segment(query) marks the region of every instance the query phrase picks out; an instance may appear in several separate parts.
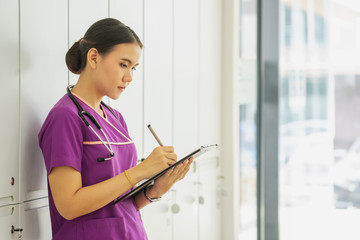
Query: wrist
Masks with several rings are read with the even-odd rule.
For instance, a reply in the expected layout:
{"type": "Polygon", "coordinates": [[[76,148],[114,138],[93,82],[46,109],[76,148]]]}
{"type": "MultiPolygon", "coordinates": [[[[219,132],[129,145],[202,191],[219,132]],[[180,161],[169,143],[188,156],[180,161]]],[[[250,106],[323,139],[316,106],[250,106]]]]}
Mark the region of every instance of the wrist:
{"type": "Polygon", "coordinates": [[[154,187],[154,185],[150,185],[152,186],[147,187],[146,192],[148,197],[149,197],[153,199],[154,198],[161,198],[162,196],[162,194],[157,191],[154,187]]]}
{"type": "Polygon", "coordinates": [[[131,180],[135,185],[140,182],[140,181],[144,179],[141,172],[141,169],[139,169],[138,165],[134,167],[127,170],[127,172],[131,180]]]}
{"type": "Polygon", "coordinates": [[[144,195],[147,200],[151,203],[154,202],[159,201],[161,200],[161,196],[159,197],[154,197],[153,194],[155,192],[151,191],[153,192],[150,191],[152,187],[153,186],[148,186],[146,187],[145,187],[144,191],[144,195]]]}

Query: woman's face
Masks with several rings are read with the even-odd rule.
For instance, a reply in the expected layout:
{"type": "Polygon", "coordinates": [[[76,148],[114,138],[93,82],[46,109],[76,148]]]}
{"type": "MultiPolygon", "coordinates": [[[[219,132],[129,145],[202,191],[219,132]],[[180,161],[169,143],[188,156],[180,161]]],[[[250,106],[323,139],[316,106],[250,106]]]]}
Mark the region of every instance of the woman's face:
{"type": "Polygon", "coordinates": [[[96,75],[96,86],[100,93],[113,99],[117,99],[129,84],[132,80],[133,76],[133,72],[137,69],[134,68],[139,65],[139,61],[141,53],[141,49],[139,45],[135,43],[125,43],[116,45],[110,52],[102,56],[102,55],[99,56],[95,73],[96,75]]]}

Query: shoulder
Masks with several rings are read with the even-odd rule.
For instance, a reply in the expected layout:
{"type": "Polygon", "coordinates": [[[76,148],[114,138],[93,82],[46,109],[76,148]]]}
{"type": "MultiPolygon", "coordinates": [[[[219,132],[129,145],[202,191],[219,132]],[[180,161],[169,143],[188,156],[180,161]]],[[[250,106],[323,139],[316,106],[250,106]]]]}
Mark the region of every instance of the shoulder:
{"type": "Polygon", "coordinates": [[[82,120],[78,115],[78,111],[76,107],[72,102],[70,98],[66,95],[64,95],[53,107],[49,112],[41,128],[39,133],[39,137],[45,133],[50,131],[51,129],[56,128],[60,130],[66,128],[71,130],[76,129],[81,129],[82,124],[82,120]]]}
{"type": "Polygon", "coordinates": [[[78,115],[78,110],[77,108],[71,100],[66,94],[58,101],[50,111],[48,115],[47,119],[49,118],[53,120],[63,120],[68,119],[75,122],[81,122],[81,118],[78,115]]]}

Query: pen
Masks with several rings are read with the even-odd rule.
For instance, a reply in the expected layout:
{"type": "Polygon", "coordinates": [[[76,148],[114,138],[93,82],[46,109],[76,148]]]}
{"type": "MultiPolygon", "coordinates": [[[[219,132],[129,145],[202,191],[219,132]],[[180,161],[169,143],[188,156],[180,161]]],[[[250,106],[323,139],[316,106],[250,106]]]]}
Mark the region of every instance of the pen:
{"type": "Polygon", "coordinates": [[[150,124],[149,123],[148,127],[151,132],[161,147],[162,146],[164,145],[162,143],[152,128],[150,124]]]}

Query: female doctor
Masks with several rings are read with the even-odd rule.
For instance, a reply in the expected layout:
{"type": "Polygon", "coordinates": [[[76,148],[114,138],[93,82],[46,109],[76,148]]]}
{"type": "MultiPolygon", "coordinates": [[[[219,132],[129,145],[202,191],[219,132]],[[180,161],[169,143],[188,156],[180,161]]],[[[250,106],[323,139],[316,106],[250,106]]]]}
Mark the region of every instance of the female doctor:
{"type": "Polygon", "coordinates": [[[76,42],[68,51],[66,55],[66,63],[70,71],[80,75],[76,85],[68,88],[68,93],[61,98],[50,111],[39,133],[39,144],[43,153],[48,176],[49,203],[53,240],[86,239],[127,239],[138,240],[147,239],[139,209],[158,199],[170,189],[175,182],[184,178],[194,158],[192,158],[177,166],[155,181],[153,185],[138,193],[134,196],[113,204],[113,200],[117,198],[132,188],[139,182],[152,176],[177,161],[177,157],[172,146],[157,147],[152,152],[143,162],[137,165],[137,157],[135,145],[130,136],[124,119],[120,113],[104,104],[101,100],[105,95],[116,100],[130,83],[133,76],[133,72],[138,64],[143,44],[133,30],[116,19],[107,18],[94,23],[80,40],[76,42]]]}

